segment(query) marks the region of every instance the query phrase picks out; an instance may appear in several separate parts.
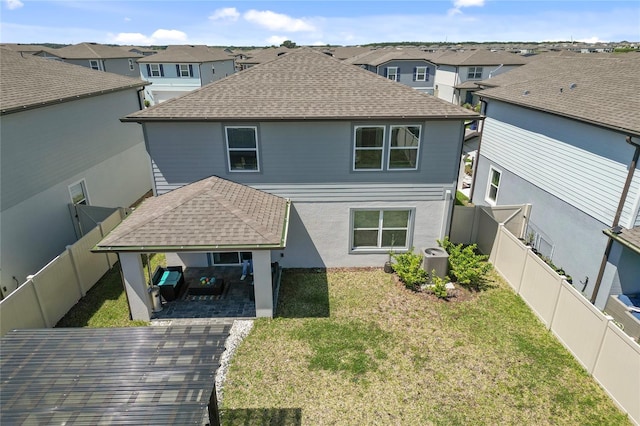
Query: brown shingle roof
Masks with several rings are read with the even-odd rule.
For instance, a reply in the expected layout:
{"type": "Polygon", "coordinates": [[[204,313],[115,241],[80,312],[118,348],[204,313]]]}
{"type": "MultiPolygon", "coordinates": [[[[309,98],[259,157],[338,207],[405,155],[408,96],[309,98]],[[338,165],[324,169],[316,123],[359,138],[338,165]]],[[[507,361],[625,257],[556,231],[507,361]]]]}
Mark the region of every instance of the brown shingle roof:
{"type": "Polygon", "coordinates": [[[439,119],[450,118],[465,119],[476,117],[475,113],[357,67],[345,63],[322,53],[305,48],[296,50],[269,62],[249,68],[184,95],[126,117],[124,121],[173,120],[201,121],[236,120],[268,120],[289,119],[293,120],[318,119],[439,119]]]}
{"type": "Polygon", "coordinates": [[[572,57],[550,57],[540,58],[527,65],[500,75],[484,82],[498,86],[478,92],[482,97],[499,100],[579,120],[625,132],[640,135],[640,116],[637,95],[640,91],[640,60],[627,55],[615,57],[607,56],[584,55],[572,57]]]}
{"type": "Polygon", "coordinates": [[[377,66],[393,60],[422,60],[432,62],[431,60],[435,55],[432,53],[415,48],[388,48],[383,49],[379,49],[367,52],[345,60],[344,62],[359,65],[364,64],[373,66],[377,66]]]}
{"type": "Polygon", "coordinates": [[[198,63],[220,61],[230,60],[234,57],[222,49],[210,48],[204,45],[171,45],[165,50],[159,50],[158,53],[144,57],[138,60],[139,63],[198,63]]]}
{"type": "Polygon", "coordinates": [[[243,185],[213,176],[156,197],[149,198],[96,246],[95,251],[139,251],[148,250],[157,251],[204,250],[257,247],[272,248],[281,248],[285,246],[288,223],[289,203],[286,199],[243,185]]]}
{"type": "Polygon", "coordinates": [[[433,57],[433,62],[439,65],[472,66],[507,65],[522,65],[528,62],[527,58],[512,53],[502,52],[496,52],[484,49],[479,50],[470,50],[451,52],[447,52],[433,57]]]}
{"type": "Polygon", "coordinates": [[[17,53],[4,49],[0,49],[0,110],[2,114],[21,111],[26,109],[40,107],[84,97],[96,96],[108,92],[118,91],[141,86],[148,84],[141,80],[110,73],[92,70],[88,68],[29,55],[23,56],[17,53]]]}
{"type": "Polygon", "coordinates": [[[245,52],[243,52],[247,59],[241,59],[237,60],[237,64],[258,64],[270,61],[278,57],[299,49],[290,49],[286,47],[280,46],[282,47],[271,48],[273,47],[267,48],[257,49],[245,52]]]}
{"type": "Polygon", "coordinates": [[[137,58],[142,57],[142,55],[124,50],[118,46],[110,46],[94,43],[81,43],[74,45],[67,46],[57,49],[50,49],[48,51],[64,59],[107,59],[130,58],[137,58]]]}

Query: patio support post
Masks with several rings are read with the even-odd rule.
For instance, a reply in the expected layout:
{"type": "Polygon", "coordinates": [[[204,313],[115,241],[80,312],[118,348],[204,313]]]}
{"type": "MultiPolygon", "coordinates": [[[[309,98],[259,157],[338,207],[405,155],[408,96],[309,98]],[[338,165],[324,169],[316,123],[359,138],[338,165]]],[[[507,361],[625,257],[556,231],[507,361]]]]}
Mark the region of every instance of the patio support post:
{"type": "Polygon", "coordinates": [[[254,277],[255,304],[257,317],[273,317],[273,296],[271,266],[271,254],[269,250],[252,251],[254,277]]]}
{"type": "Polygon", "coordinates": [[[127,253],[121,252],[119,256],[122,270],[124,285],[127,295],[131,316],[133,320],[138,320],[149,321],[151,312],[151,301],[147,289],[146,281],[144,276],[142,263],[140,253],[127,253]]]}

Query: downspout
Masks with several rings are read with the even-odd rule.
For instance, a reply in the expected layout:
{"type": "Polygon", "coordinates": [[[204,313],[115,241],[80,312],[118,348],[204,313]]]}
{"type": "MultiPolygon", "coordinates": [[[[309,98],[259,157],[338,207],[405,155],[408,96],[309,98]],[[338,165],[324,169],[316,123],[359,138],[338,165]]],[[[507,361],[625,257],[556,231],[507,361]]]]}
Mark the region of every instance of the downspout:
{"type": "MultiPolygon", "coordinates": [[[[477,169],[479,161],[480,155],[483,136],[484,126],[484,120],[479,120],[480,131],[479,132],[479,140],[478,147],[474,164],[472,173],[472,177],[471,190],[469,196],[470,201],[473,202],[473,197],[475,190],[476,181],[477,175],[477,169]]],[[[480,114],[484,115],[486,119],[486,110],[488,105],[486,101],[480,98],[481,108],[480,114]]]]}
{"type": "MultiPolygon", "coordinates": [[[[628,174],[622,191],[621,196],[611,228],[612,230],[618,226],[621,215],[635,171],[640,155],[640,144],[632,142],[632,136],[626,136],[626,142],[635,147],[635,151],[629,167],[628,174]]],[[[608,236],[608,240],[594,287],[590,301],[592,304],[596,301],[603,276],[604,272],[611,250],[613,243],[613,239],[608,236]]]]}
{"type": "Polygon", "coordinates": [[[504,64],[500,64],[497,68],[489,72],[489,76],[488,77],[489,79],[493,77],[493,73],[497,71],[502,68],[504,64]]]}

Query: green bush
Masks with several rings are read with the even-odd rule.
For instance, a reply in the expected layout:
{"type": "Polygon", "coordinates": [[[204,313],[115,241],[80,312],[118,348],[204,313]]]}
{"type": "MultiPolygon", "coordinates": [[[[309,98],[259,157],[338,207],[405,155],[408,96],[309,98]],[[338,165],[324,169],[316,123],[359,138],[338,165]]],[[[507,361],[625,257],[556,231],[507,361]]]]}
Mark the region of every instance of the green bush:
{"type": "Polygon", "coordinates": [[[390,254],[396,263],[391,264],[394,271],[407,288],[414,290],[417,290],[421,284],[424,284],[427,280],[427,273],[422,267],[422,256],[413,252],[413,247],[409,252],[398,254],[390,254]]]}
{"type": "Polygon", "coordinates": [[[445,284],[449,281],[449,277],[441,278],[436,275],[436,271],[434,269],[431,274],[431,278],[432,284],[431,289],[435,296],[439,298],[448,298],[448,291],[445,284]]]}
{"type": "Polygon", "coordinates": [[[458,284],[476,289],[480,289],[484,286],[486,274],[492,269],[492,265],[487,262],[488,256],[477,253],[477,245],[475,244],[465,246],[462,244],[453,244],[446,236],[444,240],[438,240],[438,244],[448,252],[449,258],[450,272],[453,278],[458,284]]]}

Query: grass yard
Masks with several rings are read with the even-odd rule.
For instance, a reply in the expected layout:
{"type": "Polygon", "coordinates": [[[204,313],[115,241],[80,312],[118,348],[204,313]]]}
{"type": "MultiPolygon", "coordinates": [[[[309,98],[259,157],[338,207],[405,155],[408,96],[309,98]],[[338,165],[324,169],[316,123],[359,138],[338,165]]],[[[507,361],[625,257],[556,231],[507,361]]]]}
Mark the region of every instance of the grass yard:
{"type": "Polygon", "coordinates": [[[630,422],[574,359],[535,317],[524,303],[499,279],[486,291],[469,295],[462,301],[442,301],[411,292],[380,270],[336,271],[321,272],[284,270],[277,318],[256,320],[253,330],[236,352],[224,386],[222,425],[268,424],[339,425],[515,424],[626,425],[630,422]]]}

